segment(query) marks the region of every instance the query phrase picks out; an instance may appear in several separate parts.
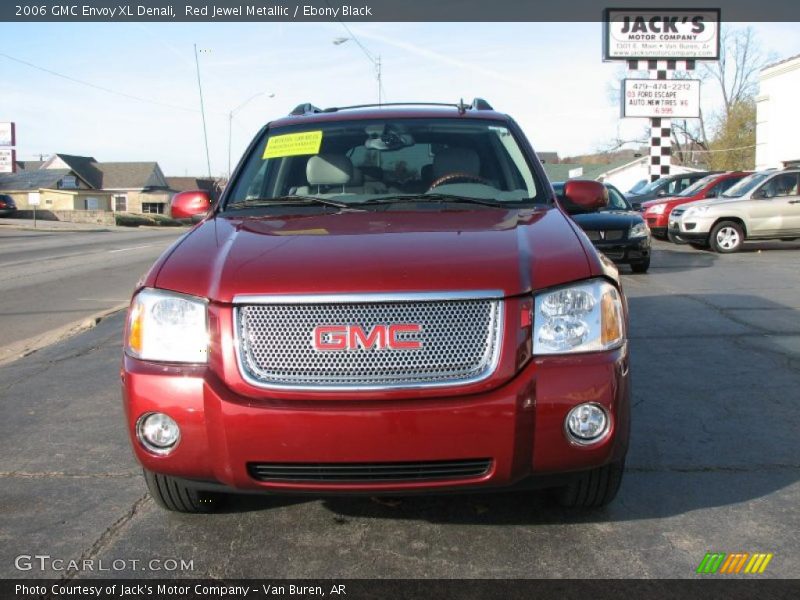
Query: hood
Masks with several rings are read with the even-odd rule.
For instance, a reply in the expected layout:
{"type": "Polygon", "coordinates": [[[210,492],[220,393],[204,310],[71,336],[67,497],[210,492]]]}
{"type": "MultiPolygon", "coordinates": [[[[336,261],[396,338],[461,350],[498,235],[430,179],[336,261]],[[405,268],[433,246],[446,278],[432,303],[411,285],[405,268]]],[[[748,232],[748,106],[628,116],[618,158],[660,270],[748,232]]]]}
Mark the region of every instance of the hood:
{"type": "Polygon", "coordinates": [[[426,210],[349,212],[234,218],[216,216],[198,225],[163,259],[154,286],[204,297],[220,302],[231,302],[236,294],[284,294],[475,290],[501,290],[507,297],[591,276],[589,257],[567,218],[558,208],[542,208],[521,210],[485,209],[436,211],[426,210]]]}
{"type": "Polygon", "coordinates": [[[711,206],[709,205],[720,206],[737,203],[743,201],[749,200],[749,197],[723,198],[719,197],[710,199],[694,201],[681,206],[687,210],[692,207],[711,206]]]}
{"type": "Polygon", "coordinates": [[[584,230],[626,229],[636,223],[640,223],[644,220],[640,213],[634,211],[612,210],[601,211],[588,213],[583,213],[571,215],[573,220],[584,230]]]}
{"type": "Polygon", "coordinates": [[[689,200],[691,199],[675,196],[671,196],[669,197],[660,197],[656,199],[650,200],[645,201],[641,203],[642,209],[645,210],[652,207],[660,204],[664,204],[680,200],[689,200]]]}

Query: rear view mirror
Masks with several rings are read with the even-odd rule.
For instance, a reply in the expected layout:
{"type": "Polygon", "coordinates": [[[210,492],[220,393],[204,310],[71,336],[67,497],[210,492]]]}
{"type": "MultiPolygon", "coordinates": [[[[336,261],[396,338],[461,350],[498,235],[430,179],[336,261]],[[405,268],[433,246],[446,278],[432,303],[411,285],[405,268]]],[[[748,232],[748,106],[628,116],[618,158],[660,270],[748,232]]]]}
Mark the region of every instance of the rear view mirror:
{"type": "Polygon", "coordinates": [[[180,192],[173,197],[171,203],[171,216],[175,219],[190,219],[194,222],[193,217],[205,215],[211,209],[211,202],[210,197],[207,192],[197,190],[180,192]]]}
{"type": "Polygon", "coordinates": [[[583,210],[589,211],[602,209],[607,207],[609,201],[608,192],[604,185],[596,181],[584,180],[569,180],[564,184],[563,195],[565,200],[583,210]]]}
{"type": "Polygon", "coordinates": [[[633,202],[631,205],[633,210],[641,212],[642,210],[642,203],[638,202],[633,202]]]}

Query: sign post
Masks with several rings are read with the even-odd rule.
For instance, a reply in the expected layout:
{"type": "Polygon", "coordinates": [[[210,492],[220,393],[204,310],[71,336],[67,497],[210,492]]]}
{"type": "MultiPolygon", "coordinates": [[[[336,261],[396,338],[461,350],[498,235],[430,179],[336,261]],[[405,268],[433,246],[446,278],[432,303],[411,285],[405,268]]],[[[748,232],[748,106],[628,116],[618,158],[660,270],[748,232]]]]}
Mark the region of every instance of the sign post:
{"type": "Polygon", "coordinates": [[[694,71],[697,60],[718,60],[720,53],[720,35],[721,13],[719,9],[605,9],[604,30],[604,61],[627,60],[629,71],[647,70],[650,76],[649,80],[631,78],[624,81],[622,93],[622,117],[650,117],[650,181],[670,174],[671,160],[671,117],[692,118],[699,117],[699,81],[683,79],[668,79],[668,74],[677,70],[694,71]]]}
{"type": "Polygon", "coordinates": [[[33,214],[34,228],[38,227],[37,226],[36,213],[36,208],[40,203],[40,192],[28,192],[28,205],[33,208],[33,214]]]}

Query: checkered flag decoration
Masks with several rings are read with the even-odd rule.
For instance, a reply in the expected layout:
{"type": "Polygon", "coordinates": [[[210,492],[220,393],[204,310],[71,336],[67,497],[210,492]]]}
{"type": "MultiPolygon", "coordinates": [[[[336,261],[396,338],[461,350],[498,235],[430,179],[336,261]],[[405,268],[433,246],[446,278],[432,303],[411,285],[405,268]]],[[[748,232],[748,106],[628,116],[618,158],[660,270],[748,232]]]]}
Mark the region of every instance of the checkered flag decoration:
{"type": "MultiPolygon", "coordinates": [[[[671,119],[655,117],[651,119],[650,150],[650,180],[654,181],[670,174],[671,160],[671,119]]],[[[695,60],[629,60],[628,69],[632,71],[648,71],[651,79],[667,80],[670,72],[677,70],[693,71],[695,67],[695,60]]]]}

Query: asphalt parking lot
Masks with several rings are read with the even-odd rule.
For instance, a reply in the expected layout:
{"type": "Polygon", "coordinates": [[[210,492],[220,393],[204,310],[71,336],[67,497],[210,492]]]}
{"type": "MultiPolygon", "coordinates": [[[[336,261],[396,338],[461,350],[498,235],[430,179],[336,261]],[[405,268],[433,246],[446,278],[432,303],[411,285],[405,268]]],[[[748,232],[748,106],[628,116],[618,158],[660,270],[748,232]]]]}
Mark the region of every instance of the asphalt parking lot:
{"type": "Polygon", "coordinates": [[[775,242],[749,246],[745,252],[725,256],[657,242],[652,269],[647,275],[624,275],[631,313],[632,370],[634,379],[632,446],[620,495],[609,508],[579,514],[551,507],[542,493],[403,498],[399,499],[341,498],[325,499],[248,497],[231,502],[220,515],[177,515],[160,510],[147,496],[141,475],[128,447],[119,391],[119,360],[123,316],[118,313],[87,332],[0,368],[0,577],[90,577],[95,576],[174,577],[397,578],[692,577],[705,552],[769,552],[775,555],[762,577],[796,577],[800,563],[800,392],[800,244],[775,242]],[[101,573],[90,571],[17,570],[15,557],[38,554],[63,559],[126,560],[123,569],[101,573]],[[142,567],[154,559],[191,561],[192,569],[166,572],[142,567]]]}

